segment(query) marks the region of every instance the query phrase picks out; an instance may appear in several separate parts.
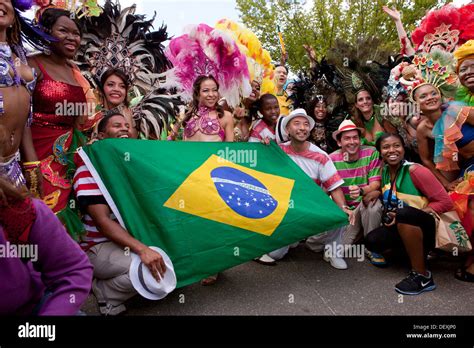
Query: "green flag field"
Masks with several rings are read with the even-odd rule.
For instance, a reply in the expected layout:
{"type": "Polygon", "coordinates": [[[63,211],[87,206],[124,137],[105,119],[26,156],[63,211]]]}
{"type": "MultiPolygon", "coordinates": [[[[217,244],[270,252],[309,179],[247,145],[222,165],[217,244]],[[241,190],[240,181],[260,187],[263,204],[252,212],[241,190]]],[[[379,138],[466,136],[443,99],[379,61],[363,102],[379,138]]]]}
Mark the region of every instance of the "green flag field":
{"type": "Polygon", "coordinates": [[[179,287],[193,283],[208,276],[248,261],[263,254],[319,233],[348,224],[346,214],[273,142],[269,145],[257,143],[223,143],[156,141],[128,139],[105,139],[79,149],[79,154],[94,177],[117,219],[134,237],[148,245],[161,247],[172,260],[179,287]]]}

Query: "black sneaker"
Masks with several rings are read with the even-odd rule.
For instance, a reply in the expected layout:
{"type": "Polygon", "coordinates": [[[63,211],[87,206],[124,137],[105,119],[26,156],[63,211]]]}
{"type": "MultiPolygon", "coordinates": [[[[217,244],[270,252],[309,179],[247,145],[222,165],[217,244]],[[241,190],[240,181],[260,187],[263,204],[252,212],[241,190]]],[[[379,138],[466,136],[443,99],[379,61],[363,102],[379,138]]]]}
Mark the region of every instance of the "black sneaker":
{"type": "Polygon", "coordinates": [[[429,270],[429,276],[427,277],[420,274],[412,270],[407,277],[395,286],[395,290],[399,293],[407,295],[417,295],[423,292],[428,291],[434,290],[436,287],[432,277],[432,274],[429,270]]]}

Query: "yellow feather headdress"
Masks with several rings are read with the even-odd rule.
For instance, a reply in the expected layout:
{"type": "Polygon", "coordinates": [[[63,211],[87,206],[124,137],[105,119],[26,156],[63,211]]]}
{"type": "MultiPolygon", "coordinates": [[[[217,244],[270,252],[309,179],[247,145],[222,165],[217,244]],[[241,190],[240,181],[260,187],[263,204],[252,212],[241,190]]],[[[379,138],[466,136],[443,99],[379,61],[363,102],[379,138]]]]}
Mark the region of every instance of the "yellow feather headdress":
{"type": "Polygon", "coordinates": [[[274,93],[275,87],[273,80],[274,76],[274,68],[271,62],[271,58],[269,52],[262,47],[261,43],[257,37],[252,31],[245,27],[228,19],[221,19],[215,26],[215,28],[225,31],[231,34],[238,46],[241,52],[247,56],[247,63],[251,79],[259,82],[261,86],[260,90],[261,94],[270,93],[274,93]]]}

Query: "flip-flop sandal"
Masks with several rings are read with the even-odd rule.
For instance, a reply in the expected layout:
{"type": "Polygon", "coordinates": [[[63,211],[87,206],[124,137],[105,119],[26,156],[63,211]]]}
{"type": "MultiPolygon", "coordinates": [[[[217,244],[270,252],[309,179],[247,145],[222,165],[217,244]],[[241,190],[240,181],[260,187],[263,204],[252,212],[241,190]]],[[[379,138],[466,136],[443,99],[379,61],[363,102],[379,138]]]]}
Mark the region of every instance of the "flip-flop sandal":
{"type": "Polygon", "coordinates": [[[200,284],[203,286],[207,286],[214,285],[216,282],[218,277],[217,273],[216,275],[213,275],[201,280],[200,284]]]}
{"type": "Polygon", "coordinates": [[[474,274],[467,272],[466,268],[464,267],[462,267],[457,269],[455,274],[455,278],[461,281],[468,282],[473,282],[474,284],[474,274]]]}

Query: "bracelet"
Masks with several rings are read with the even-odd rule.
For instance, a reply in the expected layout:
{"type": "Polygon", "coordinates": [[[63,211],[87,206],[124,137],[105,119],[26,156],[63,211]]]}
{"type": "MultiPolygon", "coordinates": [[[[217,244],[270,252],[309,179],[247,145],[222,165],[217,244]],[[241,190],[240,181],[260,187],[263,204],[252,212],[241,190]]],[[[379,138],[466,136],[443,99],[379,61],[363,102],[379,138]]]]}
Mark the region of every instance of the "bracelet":
{"type": "Polygon", "coordinates": [[[29,171],[30,179],[30,191],[34,197],[39,197],[38,186],[38,178],[37,174],[34,169],[29,171]]]}
{"type": "Polygon", "coordinates": [[[30,162],[23,162],[23,166],[36,166],[40,165],[41,162],[39,161],[32,161],[30,162]]]}
{"type": "Polygon", "coordinates": [[[41,162],[39,161],[36,161],[32,162],[24,162],[23,165],[23,169],[26,170],[30,170],[35,169],[40,167],[41,162]]]}
{"type": "Polygon", "coordinates": [[[0,116],[3,116],[4,114],[4,99],[3,94],[4,93],[0,92],[0,116]]]}

